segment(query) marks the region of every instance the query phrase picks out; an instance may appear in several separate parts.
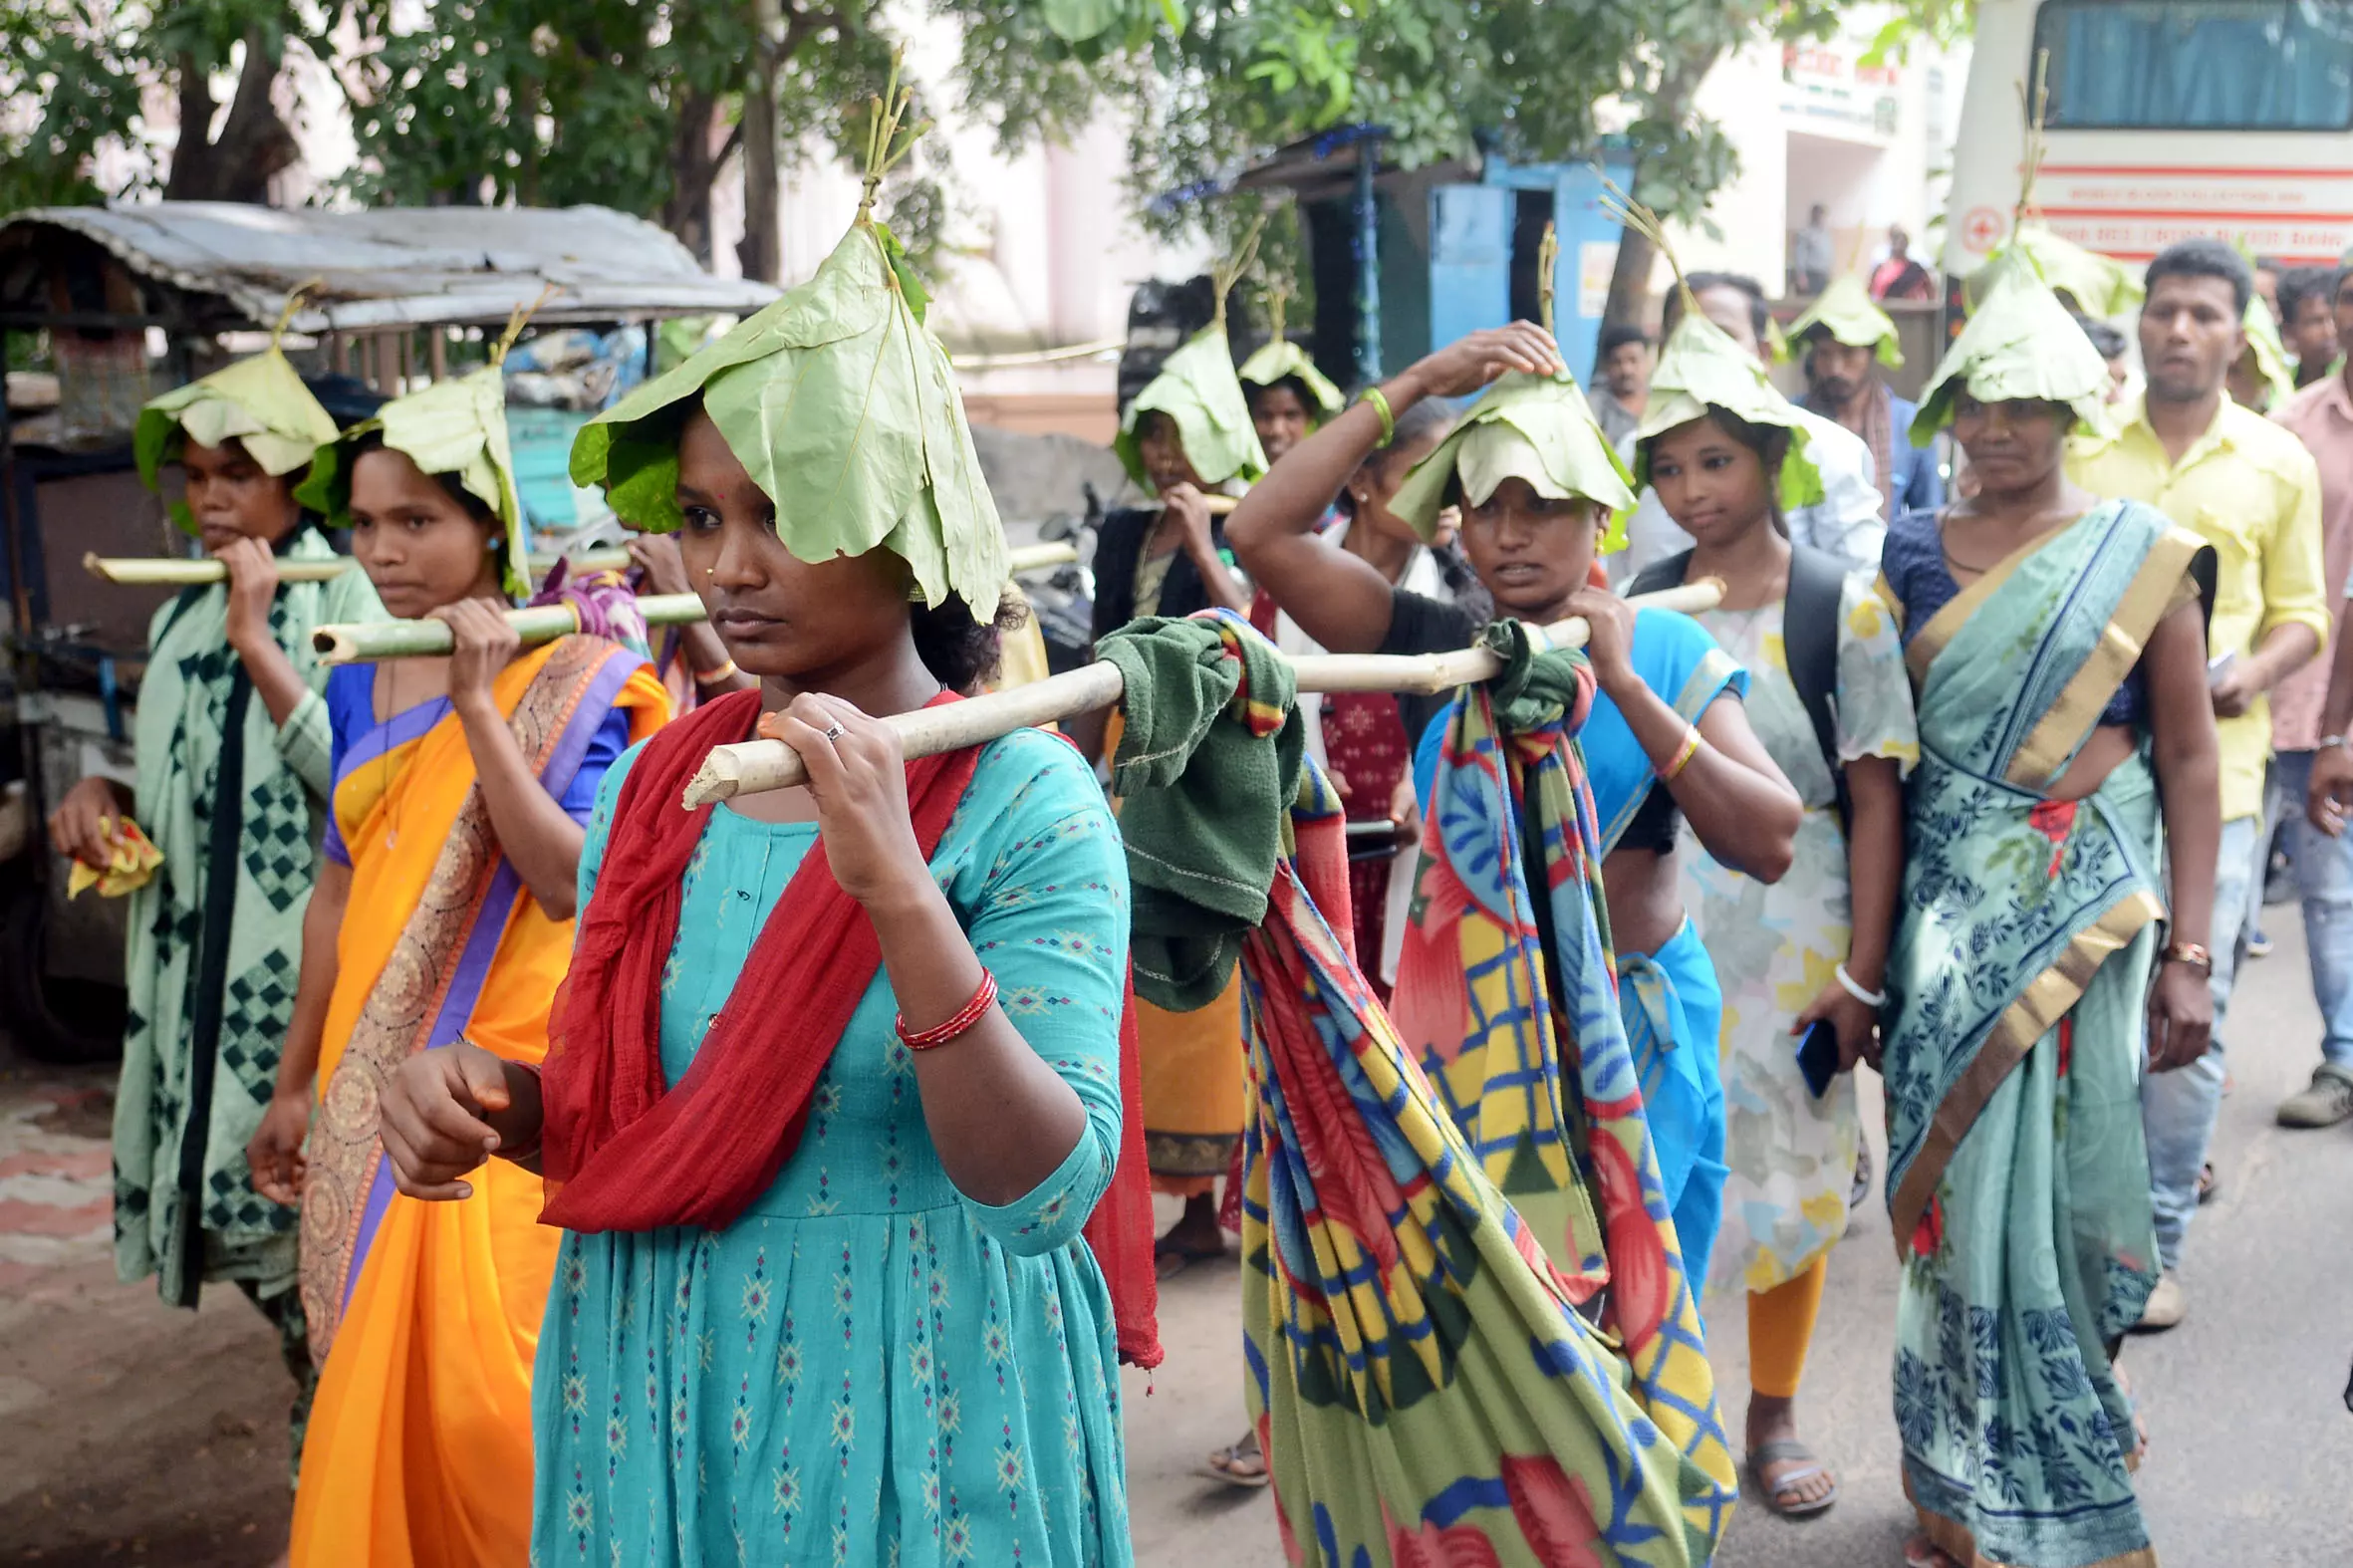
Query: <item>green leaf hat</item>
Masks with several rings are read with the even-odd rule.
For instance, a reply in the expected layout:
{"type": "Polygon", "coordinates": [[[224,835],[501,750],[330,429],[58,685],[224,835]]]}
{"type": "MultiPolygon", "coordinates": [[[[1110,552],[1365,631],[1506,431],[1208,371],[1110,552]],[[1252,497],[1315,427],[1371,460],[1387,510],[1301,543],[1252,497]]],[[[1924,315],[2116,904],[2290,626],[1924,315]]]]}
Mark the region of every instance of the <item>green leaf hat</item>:
{"type": "Polygon", "coordinates": [[[1242,363],[1238,374],[1241,382],[1267,389],[1294,377],[1308,392],[1312,404],[1308,411],[1312,423],[1341,413],[1347,401],[1341,391],[1317,369],[1308,353],[1286,338],[1284,313],[1287,291],[1269,290],[1271,330],[1270,339],[1242,363]]]}
{"type": "Polygon", "coordinates": [[[1871,297],[1863,280],[1851,274],[1843,274],[1831,281],[1813,305],[1792,324],[1788,336],[1802,344],[1808,334],[1819,327],[1837,342],[1850,347],[1875,349],[1878,362],[1887,369],[1900,368],[1904,362],[1895,323],[1871,297]]]}
{"type": "Polygon", "coordinates": [[[570,475],[579,486],[602,485],[618,517],[650,531],[669,532],[683,523],[676,497],[679,431],[697,402],[755,483],[775,504],[777,536],[794,558],[812,563],[886,548],[906,561],[926,606],[958,598],[983,622],[995,615],[1009,566],[1003,527],[982,473],[946,351],[923,323],[928,298],[894,234],[871,216],[879,180],[925,127],[917,126],[895,147],[908,100],[894,77],[887,101],[877,101],[869,138],[866,192],[856,222],[814,276],[583,426],[571,452],[570,475]]]}
{"type": "Polygon", "coordinates": [[[1233,261],[1210,270],[1214,303],[1212,321],[1166,360],[1157,376],[1135,396],[1124,413],[1113,447],[1132,479],[1150,488],[1136,432],[1146,412],[1162,412],[1174,419],[1187,459],[1204,482],[1213,486],[1235,478],[1251,481],[1263,476],[1268,467],[1233,361],[1226,328],[1225,302],[1235,279],[1245,271],[1256,248],[1257,230],[1253,227],[1233,261]]]}
{"type": "Polygon", "coordinates": [[[1974,311],[1998,279],[1998,265],[2023,260],[2053,292],[2072,297],[2081,313],[2104,320],[2122,316],[2139,306],[2145,293],[2142,283],[2123,264],[2085,249],[2055,234],[2037,219],[2020,219],[2010,237],[1989,254],[1987,261],[1964,281],[1963,290],[1969,309],[1974,311]]]}
{"type": "Polygon", "coordinates": [[[1926,446],[1953,417],[1955,399],[1963,391],[1980,402],[2035,400],[2065,403],[2077,414],[2078,428],[2098,431],[2106,429],[2106,394],[2111,383],[2107,365],[2028,256],[2018,255],[1992,265],[1988,289],[1925,390],[1909,433],[1915,446],[1926,446]]]}
{"type": "MultiPolygon", "coordinates": [[[[1468,506],[1483,505],[1507,478],[1520,478],[1545,499],[1562,500],[1582,497],[1600,503],[1614,518],[1603,552],[1623,545],[1623,523],[1614,520],[1632,509],[1636,498],[1630,473],[1603,432],[1578,382],[1565,368],[1548,377],[1511,372],[1498,379],[1456,423],[1441,442],[1410,472],[1389,505],[1427,541],[1435,537],[1440,512],[1457,497],[1468,506]]],[[[1549,224],[1539,249],[1540,313],[1549,332],[1553,320],[1552,281],[1558,240],[1549,224]]]]}
{"type": "Polygon", "coordinates": [[[1665,346],[1652,378],[1650,398],[1637,428],[1633,474],[1637,486],[1649,485],[1650,450],[1653,438],[1704,416],[1715,407],[1749,423],[1776,426],[1789,431],[1789,444],[1781,464],[1777,488],[1782,508],[1792,510],[1819,502],[1826,492],[1818,468],[1808,452],[1809,433],[1797,409],[1772,386],[1764,366],[1701,313],[1687,294],[1679,323],[1665,346]]]}
{"type": "Polygon", "coordinates": [[[350,527],[352,467],[360,443],[374,433],[385,447],[406,454],[426,476],[454,475],[463,489],[489,507],[499,521],[502,586],[510,598],[520,601],[531,594],[524,515],[516,488],[506,413],[502,361],[529,313],[519,310],[504,336],[492,348],[490,364],[463,376],[447,378],[384,403],[371,418],[357,423],[318,453],[296,496],[336,527],[350,527]]]}
{"type": "MultiPolygon", "coordinates": [[[[1426,540],[1436,537],[1438,515],[1456,495],[1471,507],[1484,504],[1506,478],[1521,478],[1542,497],[1557,500],[1581,497],[1600,503],[1615,516],[1635,505],[1631,476],[1602,431],[1576,379],[1564,370],[1543,378],[1513,371],[1498,380],[1462,417],[1438,447],[1412,470],[1389,505],[1426,540]]],[[[1616,526],[1605,551],[1621,544],[1616,526]]]]}
{"type": "Polygon", "coordinates": [[[2247,345],[2242,356],[2251,357],[2256,373],[2270,390],[2270,406],[2276,410],[2296,392],[2294,373],[2270,309],[2259,296],[2251,296],[2242,320],[2247,345]]]}
{"type": "MultiPolygon", "coordinates": [[[[142,480],[150,490],[160,490],[160,467],[178,458],[187,438],[215,447],[235,438],[268,475],[281,476],[306,467],[320,448],[338,438],[338,425],[303,383],[283,353],[279,343],[306,286],[290,294],[266,350],[146,402],[140,413],[133,434],[133,456],[142,480]]],[[[171,518],[183,531],[197,532],[193,517],[184,501],[171,505],[171,518]]]]}

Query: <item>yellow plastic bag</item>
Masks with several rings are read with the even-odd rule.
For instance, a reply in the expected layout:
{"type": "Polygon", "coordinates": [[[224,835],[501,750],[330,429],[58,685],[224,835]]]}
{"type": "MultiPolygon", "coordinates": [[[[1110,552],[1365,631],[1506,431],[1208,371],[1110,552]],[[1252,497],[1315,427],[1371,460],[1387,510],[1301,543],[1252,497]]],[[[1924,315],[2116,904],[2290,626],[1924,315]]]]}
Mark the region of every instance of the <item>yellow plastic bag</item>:
{"type": "Polygon", "coordinates": [[[163,861],[162,854],[133,822],[125,817],[114,825],[114,848],[109,864],[96,868],[78,859],[73,862],[69,876],[69,900],[76,897],[94,885],[102,898],[122,897],[144,885],[163,861]]]}

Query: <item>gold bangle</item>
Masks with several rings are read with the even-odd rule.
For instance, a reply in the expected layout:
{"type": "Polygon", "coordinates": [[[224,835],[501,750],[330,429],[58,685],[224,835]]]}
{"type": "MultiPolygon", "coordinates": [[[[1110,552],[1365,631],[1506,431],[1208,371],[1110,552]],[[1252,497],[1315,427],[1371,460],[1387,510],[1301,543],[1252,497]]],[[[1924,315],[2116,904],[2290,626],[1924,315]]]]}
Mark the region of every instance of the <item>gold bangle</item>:
{"type": "Polygon", "coordinates": [[[1359,400],[1374,407],[1381,420],[1382,432],[1378,447],[1384,449],[1393,444],[1396,433],[1395,417],[1390,402],[1377,385],[1365,389],[1360,394],[1359,400]]]}
{"type": "Polygon", "coordinates": [[[730,657],[722,665],[707,671],[695,672],[694,683],[698,686],[707,685],[734,678],[741,672],[735,661],[730,657]]]}
{"type": "Polygon", "coordinates": [[[1672,782],[1687,768],[1701,746],[1703,738],[1696,724],[1688,724],[1686,737],[1673,761],[1660,775],[1662,782],[1672,782]]]}

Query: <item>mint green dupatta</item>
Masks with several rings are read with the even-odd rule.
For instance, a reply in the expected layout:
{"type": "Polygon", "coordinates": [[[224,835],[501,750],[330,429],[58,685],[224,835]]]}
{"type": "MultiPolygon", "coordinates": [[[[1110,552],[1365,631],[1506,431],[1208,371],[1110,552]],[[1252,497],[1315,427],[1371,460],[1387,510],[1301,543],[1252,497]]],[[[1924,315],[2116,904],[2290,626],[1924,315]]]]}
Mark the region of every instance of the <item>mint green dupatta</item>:
{"type": "Polygon", "coordinates": [[[1899,1309],[1895,1405],[1909,1490],[1930,1538],[1960,1560],[2043,1568],[2154,1564],[2128,1473],[2136,1454],[2130,1404],[2116,1383],[2105,1349],[2136,1319],[2158,1275],[2138,1094],[2145,992],[2161,917],[2158,797],[2145,746],[2080,803],[2048,799],[2165,614],[2197,595],[2203,543],[2141,503],[2108,502],[1999,563],[1915,633],[1907,653],[1918,700],[1922,761],[1909,787],[1904,904],[1890,963],[1887,1053],[1890,1210],[1907,1272],[1899,1309]]]}

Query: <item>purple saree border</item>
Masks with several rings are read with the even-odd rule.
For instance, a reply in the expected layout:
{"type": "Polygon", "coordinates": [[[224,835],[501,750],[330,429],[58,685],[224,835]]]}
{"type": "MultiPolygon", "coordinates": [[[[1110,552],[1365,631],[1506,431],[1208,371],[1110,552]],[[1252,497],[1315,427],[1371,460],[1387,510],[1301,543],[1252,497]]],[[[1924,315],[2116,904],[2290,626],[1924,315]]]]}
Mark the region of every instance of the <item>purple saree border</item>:
{"type": "MultiPolygon", "coordinates": [[[[523,889],[518,873],[502,857],[486,892],[427,1039],[427,1049],[445,1046],[463,1035],[523,889]]],[[[616,649],[587,683],[540,775],[542,787],[559,800],[569,790],[591,743],[629,679],[645,661],[627,649],[616,649]]],[[[344,1308],[347,1312],[376,1234],[394,1190],[392,1176],[379,1148],[366,1201],[356,1228],[354,1245],[344,1287],[344,1308]]]]}

